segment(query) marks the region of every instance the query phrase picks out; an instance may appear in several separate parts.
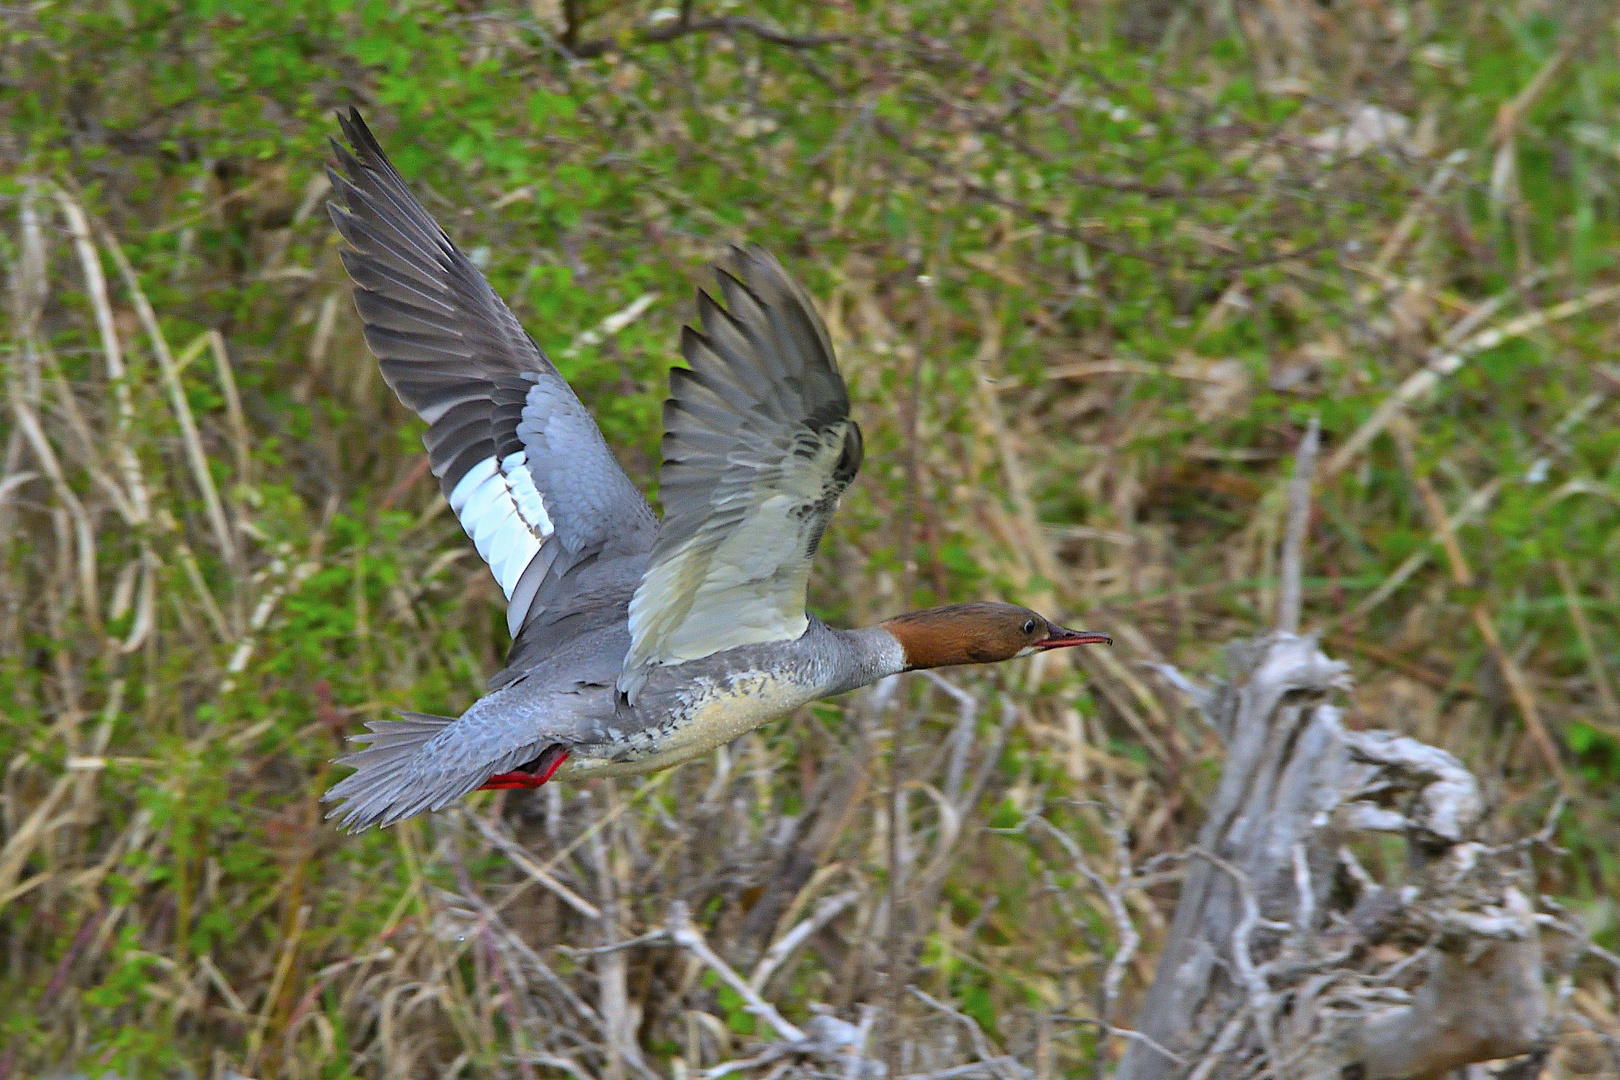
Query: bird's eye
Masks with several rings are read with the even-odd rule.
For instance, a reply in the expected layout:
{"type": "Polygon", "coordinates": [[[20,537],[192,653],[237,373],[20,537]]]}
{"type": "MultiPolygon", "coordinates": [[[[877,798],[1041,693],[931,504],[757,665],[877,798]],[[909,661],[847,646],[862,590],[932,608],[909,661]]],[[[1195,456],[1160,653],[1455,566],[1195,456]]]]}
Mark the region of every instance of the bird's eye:
{"type": "Polygon", "coordinates": [[[1026,621],[1022,629],[1024,634],[1032,634],[1035,629],[1035,623],[1033,619],[1026,621]]]}

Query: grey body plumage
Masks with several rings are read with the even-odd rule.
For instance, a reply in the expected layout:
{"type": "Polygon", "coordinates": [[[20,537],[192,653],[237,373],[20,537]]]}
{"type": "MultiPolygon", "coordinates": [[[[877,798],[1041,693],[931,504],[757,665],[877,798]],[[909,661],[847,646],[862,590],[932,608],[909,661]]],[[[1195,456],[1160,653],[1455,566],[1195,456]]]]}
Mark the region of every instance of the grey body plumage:
{"type": "Polygon", "coordinates": [[[372,721],[369,747],[339,760],[360,770],[331,789],[326,798],[346,801],[339,809],[344,827],[384,826],[425,811],[442,809],[480,786],[486,778],[539,758],[551,745],[568,747],[571,755],[558,777],[638,774],[686,761],[800,705],[867,684],[906,667],[901,646],[884,629],[837,630],[812,617],[804,635],[791,642],[741,646],[683,665],[654,670],[631,705],[614,685],[630,642],[622,609],[620,622],[575,636],[522,676],[483,697],[457,720],[409,714],[403,721],[372,721]]]}

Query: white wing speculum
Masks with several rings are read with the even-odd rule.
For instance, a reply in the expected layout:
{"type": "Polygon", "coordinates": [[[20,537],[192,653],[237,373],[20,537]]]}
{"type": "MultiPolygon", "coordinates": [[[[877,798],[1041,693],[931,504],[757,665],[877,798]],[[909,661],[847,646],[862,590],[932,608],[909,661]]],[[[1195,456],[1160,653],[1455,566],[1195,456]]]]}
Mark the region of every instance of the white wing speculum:
{"type": "Polygon", "coordinates": [[[473,466],[451,491],[448,502],[509,601],[524,572],[554,531],[544,500],[528,471],[525,452],[517,451],[499,462],[492,456],[473,466]]]}

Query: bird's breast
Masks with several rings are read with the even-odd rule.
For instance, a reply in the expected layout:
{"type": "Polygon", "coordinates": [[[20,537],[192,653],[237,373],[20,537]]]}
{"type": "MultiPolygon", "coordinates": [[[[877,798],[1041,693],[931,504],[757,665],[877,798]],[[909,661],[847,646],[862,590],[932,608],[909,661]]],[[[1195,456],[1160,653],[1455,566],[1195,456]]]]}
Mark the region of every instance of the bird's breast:
{"type": "Polygon", "coordinates": [[[599,746],[578,748],[557,775],[574,779],[602,775],[631,775],[651,772],[690,760],[730,741],[821,696],[821,687],[780,672],[748,671],[692,680],[684,686],[651,689],[635,707],[646,723],[599,746]]]}

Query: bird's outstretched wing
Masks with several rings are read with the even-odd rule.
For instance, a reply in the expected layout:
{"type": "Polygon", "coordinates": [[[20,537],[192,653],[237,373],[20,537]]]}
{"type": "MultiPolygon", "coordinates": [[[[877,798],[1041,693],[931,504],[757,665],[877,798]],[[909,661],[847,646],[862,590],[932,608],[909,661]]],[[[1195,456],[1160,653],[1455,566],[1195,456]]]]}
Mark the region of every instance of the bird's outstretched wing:
{"type": "Polygon", "coordinates": [[[468,258],[459,251],[407,187],[355,110],[339,121],[352,150],[333,141],[337,164],[328,170],[337,200],[330,204],[331,219],[352,248],[342,252],[368,344],[378,358],[383,376],[400,400],[430,424],[424,442],[442,490],[508,600],[508,626],[516,639],[550,607],[568,606],[570,573],[620,558],[644,557],[656,538],[657,523],[642,495],[617,463],[595,424],[570,387],[468,258]]]}
{"type": "Polygon", "coordinates": [[[697,298],[704,331],[684,328],[680,347],[690,368],[670,371],[671,395],[665,405],[661,494],[666,514],[652,559],[630,603],[631,648],[618,686],[632,697],[653,666],[679,664],[742,645],[798,638],[806,629],[805,594],[811,561],[840,496],[860,468],[862,441],[824,324],[807,296],[772,256],[753,246],[734,250],[732,270],[717,273],[724,309],[705,292],[697,298]]]}

